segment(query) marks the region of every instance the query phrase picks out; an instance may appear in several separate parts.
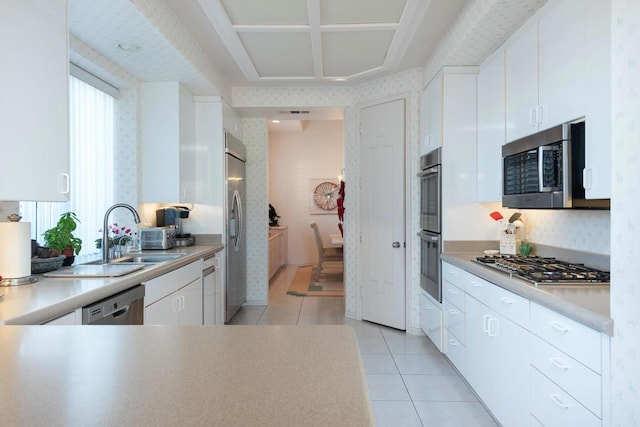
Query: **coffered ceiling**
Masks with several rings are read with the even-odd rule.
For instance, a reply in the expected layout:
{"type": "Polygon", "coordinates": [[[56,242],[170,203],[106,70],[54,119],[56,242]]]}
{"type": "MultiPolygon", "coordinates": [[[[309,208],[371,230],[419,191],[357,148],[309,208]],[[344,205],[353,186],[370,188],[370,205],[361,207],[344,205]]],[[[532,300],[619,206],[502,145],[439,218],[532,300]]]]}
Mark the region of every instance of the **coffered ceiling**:
{"type": "MultiPolygon", "coordinates": [[[[406,53],[429,8],[430,0],[197,0],[199,4],[247,80],[251,82],[285,80],[290,81],[343,81],[396,69],[406,53]]],[[[454,8],[462,2],[453,2],[454,8]]]]}

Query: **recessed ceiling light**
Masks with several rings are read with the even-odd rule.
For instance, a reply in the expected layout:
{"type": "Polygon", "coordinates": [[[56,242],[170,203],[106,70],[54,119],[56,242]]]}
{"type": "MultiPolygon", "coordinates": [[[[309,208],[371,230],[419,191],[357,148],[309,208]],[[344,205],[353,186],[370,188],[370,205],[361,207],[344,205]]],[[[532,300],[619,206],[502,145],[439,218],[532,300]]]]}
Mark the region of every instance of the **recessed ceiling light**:
{"type": "Polygon", "coordinates": [[[343,82],[347,80],[347,78],[341,77],[337,77],[339,78],[334,78],[333,81],[339,82],[343,82]]]}
{"type": "Polygon", "coordinates": [[[279,121],[281,120],[276,119],[273,119],[271,122],[276,124],[281,122],[279,121]]]}
{"type": "Polygon", "coordinates": [[[116,46],[120,49],[127,52],[134,52],[142,50],[142,47],[136,44],[132,43],[120,43],[116,46]]]}

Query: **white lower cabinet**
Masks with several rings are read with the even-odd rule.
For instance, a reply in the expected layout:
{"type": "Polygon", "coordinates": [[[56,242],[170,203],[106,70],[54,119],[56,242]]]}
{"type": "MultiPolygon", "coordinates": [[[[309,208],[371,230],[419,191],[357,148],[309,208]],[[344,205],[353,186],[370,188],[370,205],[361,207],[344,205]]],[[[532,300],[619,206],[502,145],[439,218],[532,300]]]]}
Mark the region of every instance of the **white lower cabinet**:
{"type": "Polygon", "coordinates": [[[521,426],[527,424],[530,416],[527,386],[529,378],[528,331],[467,294],[465,300],[467,337],[466,342],[466,379],[502,425],[507,426],[521,426]]]}
{"type": "Polygon", "coordinates": [[[202,259],[170,272],[145,282],[145,302],[144,325],[203,325],[202,259]]]}
{"type": "Polygon", "coordinates": [[[421,329],[441,352],[443,349],[443,335],[442,328],[443,324],[442,315],[442,311],[439,304],[435,303],[424,291],[420,295],[420,321],[421,329]]]}
{"type": "Polygon", "coordinates": [[[47,322],[43,323],[43,325],[78,325],[82,324],[82,317],[81,308],[74,311],[58,317],[47,322]]]}
{"type": "Polygon", "coordinates": [[[610,426],[609,394],[610,362],[610,337],[450,264],[443,262],[443,284],[445,327],[445,353],[496,418],[504,426],[610,426]],[[460,287],[464,287],[464,303],[460,303],[460,287]],[[464,327],[459,326],[461,317],[464,322],[464,327]]]}

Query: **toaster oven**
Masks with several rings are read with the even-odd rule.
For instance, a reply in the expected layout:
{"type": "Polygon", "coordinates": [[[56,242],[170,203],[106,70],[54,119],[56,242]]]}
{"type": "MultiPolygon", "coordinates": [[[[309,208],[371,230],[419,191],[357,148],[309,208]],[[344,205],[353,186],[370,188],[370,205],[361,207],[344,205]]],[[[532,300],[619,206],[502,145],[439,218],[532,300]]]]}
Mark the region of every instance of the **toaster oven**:
{"type": "Polygon", "coordinates": [[[142,250],[151,249],[170,249],[176,247],[176,240],[175,227],[151,227],[141,229],[140,234],[141,248],[142,250]]]}

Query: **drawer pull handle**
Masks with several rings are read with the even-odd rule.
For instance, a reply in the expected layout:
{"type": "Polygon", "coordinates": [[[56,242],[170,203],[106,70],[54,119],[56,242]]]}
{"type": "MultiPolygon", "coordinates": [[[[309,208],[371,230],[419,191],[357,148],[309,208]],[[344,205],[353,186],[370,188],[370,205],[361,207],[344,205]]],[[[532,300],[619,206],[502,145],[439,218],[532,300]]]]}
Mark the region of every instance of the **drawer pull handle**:
{"type": "Polygon", "coordinates": [[[483,331],[488,334],[489,332],[488,322],[491,317],[490,315],[484,315],[483,318],[483,331]]]}
{"type": "Polygon", "coordinates": [[[449,344],[453,346],[457,346],[458,344],[455,340],[451,339],[449,339],[449,344]]]}
{"type": "Polygon", "coordinates": [[[507,297],[501,297],[500,300],[502,302],[505,304],[509,304],[510,305],[514,303],[514,302],[511,298],[507,297]]]}
{"type": "Polygon", "coordinates": [[[482,286],[482,284],[481,283],[476,281],[472,281],[471,284],[471,286],[477,288],[482,286]]]}
{"type": "Polygon", "coordinates": [[[459,313],[458,311],[453,309],[449,309],[448,312],[452,315],[458,315],[459,313]]]}
{"type": "Polygon", "coordinates": [[[562,401],[559,396],[555,394],[548,395],[552,401],[560,407],[564,409],[568,409],[570,406],[562,401]]]}
{"type": "Polygon", "coordinates": [[[493,317],[491,317],[488,322],[488,330],[487,332],[490,337],[494,337],[498,336],[499,331],[498,330],[498,319],[493,317]],[[492,328],[492,324],[495,325],[495,328],[492,328]]]}
{"type": "Polygon", "coordinates": [[[554,321],[550,322],[550,324],[553,328],[561,332],[569,332],[570,329],[567,327],[558,322],[554,321]]]}
{"type": "Polygon", "coordinates": [[[564,370],[568,370],[570,367],[571,366],[564,363],[563,364],[563,360],[557,357],[550,357],[549,360],[552,364],[559,368],[564,370]]]}
{"type": "Polygon", "coordinates": [[[460,293],[458,291],[453,289],[449,289],[449,291],[448,292],[453,295],[460,293]]]}

